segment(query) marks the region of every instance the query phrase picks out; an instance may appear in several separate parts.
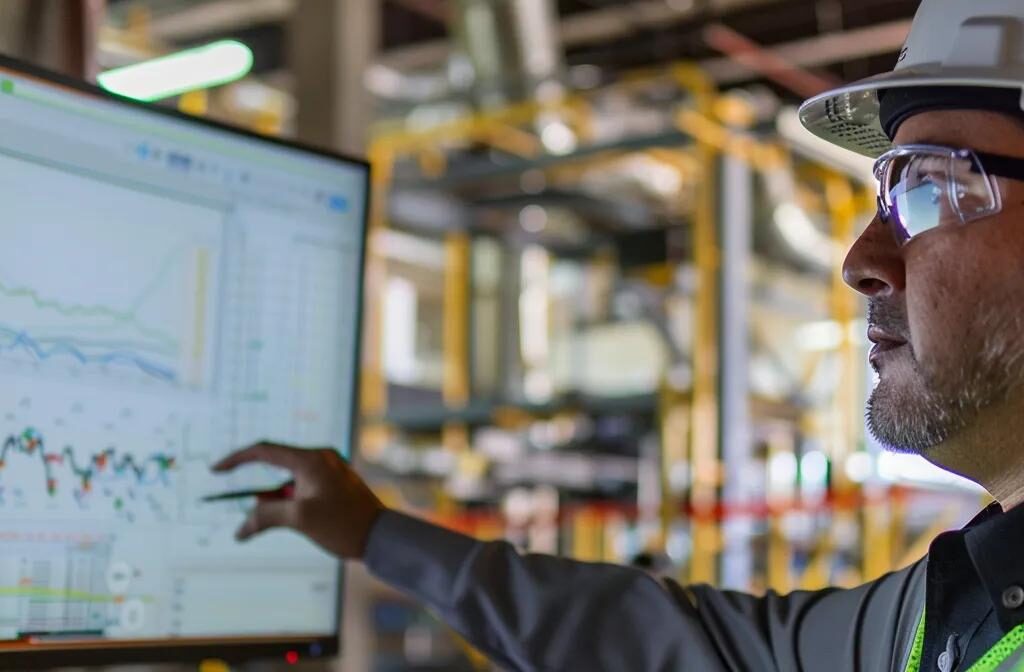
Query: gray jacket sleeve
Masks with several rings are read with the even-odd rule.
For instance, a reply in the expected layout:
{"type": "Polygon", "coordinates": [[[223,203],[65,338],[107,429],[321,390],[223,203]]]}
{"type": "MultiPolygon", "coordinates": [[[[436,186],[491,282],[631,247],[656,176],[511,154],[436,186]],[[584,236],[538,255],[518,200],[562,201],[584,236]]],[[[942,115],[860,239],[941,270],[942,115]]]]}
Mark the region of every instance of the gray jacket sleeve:
{"type": "Polygon", "coordinates": [[[438,616],[496,662],[511,670],[547,672],[579,671],[784,671],[826,672],[902,670],[914,626],[915,593],[923,591],[923,567],[916,565],[852,590],[832,590],[757,597],[699,586],[684,588],[672,582],[661,583],[642,572],[621,566],[582,563],[550,556],[520,555],[508,543],[481,542],[391,511],[380,517],[370,537],[365,560],[370,571],[382,580],[431,607],[438,616]]]}

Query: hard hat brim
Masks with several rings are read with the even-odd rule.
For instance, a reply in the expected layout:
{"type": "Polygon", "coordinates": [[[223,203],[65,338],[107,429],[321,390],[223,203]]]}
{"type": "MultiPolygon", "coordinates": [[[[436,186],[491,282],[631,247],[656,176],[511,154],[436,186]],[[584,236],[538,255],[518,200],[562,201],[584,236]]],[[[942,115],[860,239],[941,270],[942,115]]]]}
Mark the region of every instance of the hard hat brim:
{"type": "Polygon", "coordinates": [[[869,78],[818,95],[806,101],[799,110],[800,119],[805,128],[815,135],[842,148],[870,157],[875,158],[892,148],[892,143],[879,122],[879,92],[888,89],[912,87],[941,87],[945,86],[1022,89],[1022,109],[1024,109],[1024,68],[1019,72],[1001,71],[995,75],[992,68],[950,67],[937,64],[903,69],[869,78]]]}

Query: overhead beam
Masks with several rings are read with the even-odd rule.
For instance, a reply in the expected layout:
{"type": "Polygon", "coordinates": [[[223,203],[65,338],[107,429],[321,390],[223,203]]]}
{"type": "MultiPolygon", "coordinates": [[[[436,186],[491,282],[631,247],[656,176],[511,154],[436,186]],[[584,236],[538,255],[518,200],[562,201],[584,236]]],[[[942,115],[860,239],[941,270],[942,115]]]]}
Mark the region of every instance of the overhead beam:
{"type": "Polygon", "coordinates": [[[256,25],[283,21],[296,10],[297,0],[215,0],[211,2],[191,3],[185,6],[169,7],[165,4],[154,2],[148,3],[152,13],[150,24],[151,35],[156,39],[171,42],[190,39],[199,36],[219,33],[256,25]]]}
{"type": "MultiPolygon", "coordinates": [[[[563,18],[560,23],[560,41],[566,48],[589,43],[596,43],[614,39],[633,32],[658,27],[696,17],[700,11],[718,15],[731,13],[741,8],[777,3],[782,0],[712,0],[669,3],[664,0],[643,0],[637,2],[623,3],[596,10],[578,13],[563,18]]],[[[436,68],[445,62],[451,52],[451,43],[446,40],[435,40],[390,50],[382,55],[378,62],[386,66],[406,71],[436,68]]]]}
{"type": "MultiPolygon", "coordinates": [[[[910,29],[911,23],[910,19],[894,21],[869,27],[807,38],[772,47],[766,51],[784,62],[794,66],[807,67],[820,66],[899,51],[905,41],[910,29]]],[[[703,61],[699,65],[710,77],[720,84],[731,84],[761,76],[755,69],[727,56],[703,61]]]]}
{"type": "Polygon", "coordinates": [[[705,27],[703,33],[705,41],[713,48],[727,55],[731,60],[744,66],[783,86],[802,97],[809,98],[842,84],[841,80],[832,76],[817,74],[793,63],[724,24],[714,23],[705,27]]]}

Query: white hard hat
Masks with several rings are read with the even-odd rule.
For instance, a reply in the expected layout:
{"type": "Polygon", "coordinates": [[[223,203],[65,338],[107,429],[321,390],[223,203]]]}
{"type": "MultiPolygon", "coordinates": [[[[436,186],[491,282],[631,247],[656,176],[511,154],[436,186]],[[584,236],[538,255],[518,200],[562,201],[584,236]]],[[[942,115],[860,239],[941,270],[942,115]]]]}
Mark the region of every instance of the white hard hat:
{"type": "MultiPolygon", "coordinates": [[[[879,92],[916,87],[975,87],[1017,91],[1016,104],[1024,110],[1024,0],[923,0],[915,17],[907,40],[894,70],[819,95],[805,102],[800,110],[801,121],[810,132],[841,147],[876,158],[893,146],[880,121],[879,92]]],[[[969,100],[965,100],[965,109],[972,106],[969,100]]]]}

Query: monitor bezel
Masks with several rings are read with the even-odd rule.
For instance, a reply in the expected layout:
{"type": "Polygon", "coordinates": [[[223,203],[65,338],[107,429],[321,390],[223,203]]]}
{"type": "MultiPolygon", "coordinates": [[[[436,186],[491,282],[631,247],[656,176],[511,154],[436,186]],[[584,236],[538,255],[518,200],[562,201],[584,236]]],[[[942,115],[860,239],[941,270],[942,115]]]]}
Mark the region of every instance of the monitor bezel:
{"type": "MultiPolygon", "coordinates": [[[[285,657],[297,653],[302,659],[335,657],[341,652],[345,564],[339,560],[337,606],[333,635],[283,635],[279,637],[170,638],[140,642],[129,640],[99,640],[95,642],[79,642],[60,648],[42,645],[37,650],[28,645],[0,643],[0,667],[7,669],[46,669],[56,667],[84,667],[170,663],[190,663],[213,659],[231,664],[285,657]]],[[[365,297],[365,275],[369,221],[371,206],[371,166],[367,160],[299,141],[266,136],[221,122],[189,116],[175,109],[139,102],[107,91],[92,84],[0,53],[0,76],[5,71],[117,105],[254,141],[336,161],[351,167],[362,167],[364,174],[364,203],[361,232],[356,313],[359,325],[356,329],[351,377],[353,392],[350,413],[350,459],[355,455],[359,430],[360,404],[360,369],[363,335],[362,323],[365,297]]]]}

